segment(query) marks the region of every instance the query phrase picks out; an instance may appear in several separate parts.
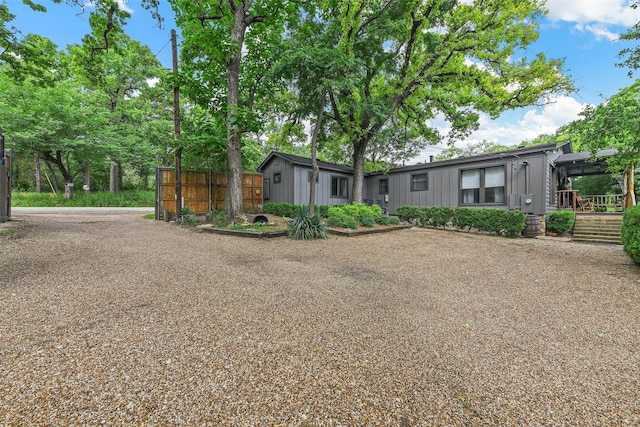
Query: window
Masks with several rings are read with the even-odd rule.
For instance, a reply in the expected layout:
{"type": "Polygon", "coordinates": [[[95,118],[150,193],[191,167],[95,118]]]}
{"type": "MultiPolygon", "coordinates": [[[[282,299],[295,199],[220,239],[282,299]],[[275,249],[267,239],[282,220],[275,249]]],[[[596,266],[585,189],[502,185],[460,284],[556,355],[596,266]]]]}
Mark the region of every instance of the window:
{"type": "Polygon", "coordinates": [[[411,191],[415,191],[428,190],[428,178],[427,173],[423,173],[419,174],[413,174],[411,177],[411,191]]]}
{"type": "Polygon", "coordinates": [[[494,167],[481,169],[465,170],[461,172],[461,204],[505,204],[505,170],[504,166],[494,167]]]}
{"type": "Polygon", "coordinates": [[[379,194],[388,194],[389,190],[389,183],[387,178],[383,179],[380,179],[379,182],[379,194]]]}
{"type": "Polygon", "coordinates": [[[281,173],[275,173],[273,176],[273,180],[274,184],[278,184],[282,182],[282,180],[281,173]]]}
{"type": "Polygon", "coordinates": [[[348,198],[348,179],[344,177],[331,177],[331,196],[341,198],[348,198]]]}

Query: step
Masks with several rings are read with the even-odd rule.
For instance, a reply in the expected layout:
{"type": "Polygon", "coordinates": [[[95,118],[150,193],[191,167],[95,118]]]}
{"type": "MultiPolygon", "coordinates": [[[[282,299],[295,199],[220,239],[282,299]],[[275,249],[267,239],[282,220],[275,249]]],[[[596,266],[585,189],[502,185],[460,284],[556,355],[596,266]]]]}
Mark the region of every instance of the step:
{"type": "Polygon", "coordinates": [[[573,231],[572,240],[578,242],[600,243],[609,244],[621,244],[622,215],[595,215],[577,215],[573,231]]]}
{"type": "Polygon", "coordinates": [[[598,243],[611,244],[615,244],[622,245],[620,239],[617,239],[608,237],[580,236],[573,236],[571,241],[580,242],[598,243]]]}

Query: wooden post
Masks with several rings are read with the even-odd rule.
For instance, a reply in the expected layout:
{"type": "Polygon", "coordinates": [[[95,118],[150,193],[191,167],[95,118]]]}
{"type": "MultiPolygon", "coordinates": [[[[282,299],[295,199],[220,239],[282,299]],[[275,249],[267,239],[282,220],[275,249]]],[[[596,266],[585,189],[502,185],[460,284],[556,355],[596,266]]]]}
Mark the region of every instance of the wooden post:
{"type": "Polygon", "coordinates": [[[174,158],[175,168],[175,186],[176,208],[176,216],[178,217],[183,207],[182,204],[182,178],[181,159],[182,149],[179,142],[180,136],[180,119],[179,96],[178,73],[177,43],[176,38],[176,32],[173,28],[171,31],[172,54],[173,72],[173,98],[174,120],[174,140],[175,154],[174,158]]]}

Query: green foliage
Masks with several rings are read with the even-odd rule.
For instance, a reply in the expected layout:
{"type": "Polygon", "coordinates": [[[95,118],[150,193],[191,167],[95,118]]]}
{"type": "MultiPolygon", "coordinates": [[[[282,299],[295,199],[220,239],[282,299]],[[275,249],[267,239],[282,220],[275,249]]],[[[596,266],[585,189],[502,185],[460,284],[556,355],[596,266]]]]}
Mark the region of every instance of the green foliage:
{"type": "Polygon", "coordinates": [[[226,212],[222,211],[219,211],[213,210],[209,212],[208,212],[206,216],[206,219],[211,222],[214,226],[219,227],[223,226],[227,224],[227,216],[226,212]]]}
{"type": "Polygon", "coordinates": [[[364,226],[365,227],[373,227],[375,224],[375,217],[371,214],[363,214],[360,219],[360,225],[364,226]]]}
{"type": "Polygon", "coordinates": [[[623,222],[621,236],[621,240],[624,249],[633,259],[636,263],[640,264],[640,206],[632,206],[625,210],[623,217],[623,222]]]}
{"type": "Polygon", "coordinates": [[[327,238],[327,234],[326,227],[323,222],[318,210],[313,215],[309,215],[309,210],[307,205],[302,205],[298,207],[296,216],[293,217],[289,223],[288,228],[288,235],[290,238],[304,240],[319,239],[323,239],[327,238]]]}
{"type": "MultiPolygon", "coordinates": [[[[352,204],[348,204],[336,205],[328,208],[327,216],[328,218],[327,222],[330,227],[339,227],[355,229],[360,225],[367,227],[373,227],[379,218],[383,218],[381,207],[377,205],[370,206],[363,203],[356,203],[352,204]]],[[[380,220],[385,222],[384,218],[380,220]]]]}
{"type": "Polygon", "coordinates": [[[575,213],[571,210],[562,210],[549,213],[546,218],[546,230],[548,231],[557,233],[559,235],[565,235],[570,233],[574,226],[576,217],[575,213]]]}
{"type": "MultiPolygon", "coordinates": [[[[294,204],[288,203],[265,202],[263,205],[262,210],[265,213],[273,214],[278,216],[287,217],[291,218],[297,215],[298,210],[298,206],[294,204]]],[[[316,205],[314,208],[314,212],[319,212],[320,216],[324,218],[328,217],[330,206],[326,205],[316,205]]]]}
{"type": "Polygon", "coordinates": [[[509,237],[518,237],[525,226],[525,214],[517,210],[483,209],[446,207],[433,207],[399,206],[397,212],[400,220],[413,223],[422,226],[429,226],[438,227],[453,226],[461,230],[469,230],[474,229],[502,235],[509,237]]]}
{"type": "Polygon", "coordinates": [[[65,201],[62,194],[45,193],[38,193],[14,191],[12,194],[12,206],[17,207],[153,207],[155,203],[155,193],[152,191],[125,191],[117,193],[107,192],[92,192],[88,197],[84,194],[78,193],[71,199],[65,201]]]}
{"type": "Polygon", "coordinates": [[[592,195],[621,194],[621,189],[618,181],[608,174],[602,175],[590,175],[571,179],[571,188],[580,192],[582,196],[592,195]]]}
{"type": "Polygon", "coordinates": [[[190,207],[189,206],[185,206],[178,210],[180,211],[179,212],[178,219],[182,224],[195,225],[197,220],[196,215],[192,212],[190,207]]]}
{"type": "Polygon", "coordinates": [[[292,218],[296,215],[298,211],[298,207],[294,204],[288,203],[283,203],[267,202],[263,204],[262,211],[265,213],[273,214],[279,216],[285,217],[292,218]]]}
{"type": "Polygon", "coordinates": [[[390,223],[390,217],[387,215],[379,215],[375,217],[375,222],[382,225],[389,225],[390,223]]]}
{"type": "Polygon", "coordinates": [[[606,158],[610,173],[619,173],[627,168],[630,163],[637,163],[640,159],[640,113],[640,80],[636,80],[633,84],[610,97],[607,101],[595,107],[589,105],[582,113],[583,118],[576,126],[583,142],[583,149],[596,153],[598,150],[613,148],[617,149],[617,153],[606,158]]]}

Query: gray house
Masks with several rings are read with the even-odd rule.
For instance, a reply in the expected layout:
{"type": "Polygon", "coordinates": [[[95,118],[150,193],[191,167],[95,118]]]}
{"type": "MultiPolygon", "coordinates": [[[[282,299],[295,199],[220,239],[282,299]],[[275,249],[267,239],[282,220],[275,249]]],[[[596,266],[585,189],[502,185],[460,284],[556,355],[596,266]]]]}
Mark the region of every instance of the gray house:
{"type": "MultiPolygon", "coordinates": [[[[555,143],[529,147],[524,147],[501,152],[394,168],[388,171],[367,174],[364,179],[363,196],[366,202],[379,204],[391,214],[395,213],[398,206],[408,205],[419,206],[449,206],[515,209],[532,214],[543,215],[556,209],[556,191],[561,174],[557,172],[555,162],[558,157],[572,152],[570,143],[557,147],[555,143]]],[[[264,201],[308,204],[311,167],[310,159],[273,152],[265,160],[258,169],[264,176],[264,201]]],[[[317,204],[337,204],[351,201],[352,170],[350,166],[318,162],[320,170],[316,200],[317,204]]]]}
{"type": "MultiPolygon", "coordinates": [[[[263,202],[284,202],[300,205],[309,203],[311,174],[312,174],[312,164],[311,159],[273,151],[261,164],[257,171],[263,174],[263,202]]],[[[330,205],[347,203],[351,201],[351,190],[353,183],[353,170],[351,166],[335,164],[318,160],[319,172],[316,189],[316,205],[330,205]]]]}

